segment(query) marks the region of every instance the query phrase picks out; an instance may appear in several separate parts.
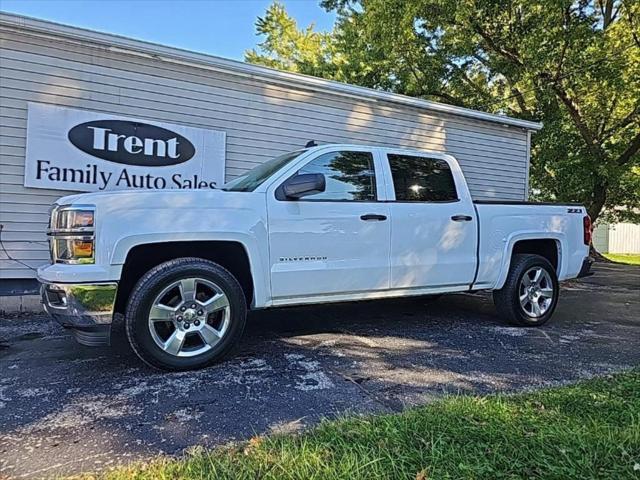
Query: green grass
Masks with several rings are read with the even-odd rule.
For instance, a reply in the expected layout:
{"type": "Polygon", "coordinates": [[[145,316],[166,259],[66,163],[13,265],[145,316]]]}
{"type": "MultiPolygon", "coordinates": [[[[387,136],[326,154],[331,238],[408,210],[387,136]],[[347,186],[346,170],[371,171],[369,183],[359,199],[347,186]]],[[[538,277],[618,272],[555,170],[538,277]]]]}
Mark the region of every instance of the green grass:
{"type": "Polygon", "coordinates": [[[631,265],[640,265],[640,254],[611,254],[607,253],[602,255],[606,257],[606,258],[614,262],[626,264],[631,265]]]}
{"type": "Polygon", "coordinates": [[[482,397],[460,396],[446,398],[424,407],[411,409],[399,414],[348,418],[324,423],[304,434],[258,437],[241,446],[195,451],[179,459],[160,458],[149,463],[133,465],[110,472],[103,477],[109,480],[152,479],[322,479],[516,479],[523,478],[566,479],[640,479],[640,369],[570,386],[511,396],[501,395],[482,397]]]}

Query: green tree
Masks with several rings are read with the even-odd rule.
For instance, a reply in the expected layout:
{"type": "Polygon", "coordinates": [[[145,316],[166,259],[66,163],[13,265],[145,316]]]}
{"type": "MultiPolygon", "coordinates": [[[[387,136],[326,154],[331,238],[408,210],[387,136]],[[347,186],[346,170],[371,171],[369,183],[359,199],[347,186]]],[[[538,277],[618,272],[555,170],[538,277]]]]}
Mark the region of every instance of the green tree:
{"type": "Polygon", "coordinates": [[[333,47],[332,35],[328,33],[315,32],[312,24],[303,29],[299,29],[295,20],[288,15],[283,5],[275,1],[268,9],[264,17],[259,17],[256,22],[256,30],[258,34],[264,36],[264,41],[258,44],[258,49],[249,50],[244,54],[247,62],[259,64],[273,68],[327,78],[335,75],[337,70],[333,67],[339,55],[333,47]]]}
{"type": "Polygon", "coordinates": [[[266,38],[255,50],[247,53],[247,61],[283,69],[434,100],[544,122],[544,128],[533,137],[531,178],[534,198],[583,202],[594,220],[604,214],[619,219],[640,220],[640,29],[640,2],[621,0],[394,0],[324,0],[323,6],[338,13],[333,32],[315,33],[312,26],[300,30],[281,5],[275,2],[257,22],[258,33],[266,38]]]}

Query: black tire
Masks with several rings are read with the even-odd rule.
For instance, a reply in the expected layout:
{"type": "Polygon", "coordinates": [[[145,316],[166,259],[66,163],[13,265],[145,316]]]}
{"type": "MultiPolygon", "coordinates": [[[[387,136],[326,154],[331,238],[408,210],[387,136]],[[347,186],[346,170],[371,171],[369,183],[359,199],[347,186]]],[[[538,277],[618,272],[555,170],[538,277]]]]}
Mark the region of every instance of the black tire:
{"type": "Polygon", "coordinates": [[[512,259],[508,275],[503,288],[493,292],[493,299],[499,315],[512,325],[526,327],[540,326],[545,324],[551,317],[557,305],[559,294],[559,286],[556,271],[549,261],[542,256],[531,254],[515,254],[512,259]],[[525,274],[535,268],[542,268],[548,275],[553,293],[550,303],[542,315],[536,316],[531,314],[521,305],[520,298],[523,278],[525,274]]]}
{"type": "Polygon", "coordinates": [[[138,281],[129,298],[125,315],[125,328],[128,340],[135,353],[146,363],[155,368],[171,371],[183,371],[203,368],[219,361],[229,354],[241,337],[245,326],[247,307],[244,293],[239,283],[231,273],[221,266],[213,262],[198,258],[186,257],[167,261],[151,269],[138,281]],[[229,312],[227,328],[217,343],[204,353],[189,357],[182,357],[168,353],[160,348],[152,336],[149,325],[150,310],[155,299],[168,285],[185,278],[200,278],[214,283],[227,296],[229,312]]]}

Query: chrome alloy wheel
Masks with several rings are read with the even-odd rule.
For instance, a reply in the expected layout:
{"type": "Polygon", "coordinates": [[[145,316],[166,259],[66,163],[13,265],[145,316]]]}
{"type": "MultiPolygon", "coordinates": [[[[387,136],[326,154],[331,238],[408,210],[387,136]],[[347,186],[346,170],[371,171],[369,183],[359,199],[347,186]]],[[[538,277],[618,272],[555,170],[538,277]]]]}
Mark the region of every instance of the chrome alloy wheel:
{"type": "Polygon", "coordinates": [[[538,318],[543,316],[553,303],[554,297],[554,289],[550,274],[542,267],[537,266],[531,268],[525,272],[520,282],[519,289],[519,299],[521,307],[530,317],[538,318]]]}
{"type": "Polygon", "coordinates": [[[191,357],[207,352],[222,339],[229,327],[230,321],[230,305],[227,297],[220,287],[211,281],[200,278],[188,278],[175,281],[163,290],[154,300],[149,313],[148,324],[152,338],[157,345],[168,354],[180,357],[191,357]]]}

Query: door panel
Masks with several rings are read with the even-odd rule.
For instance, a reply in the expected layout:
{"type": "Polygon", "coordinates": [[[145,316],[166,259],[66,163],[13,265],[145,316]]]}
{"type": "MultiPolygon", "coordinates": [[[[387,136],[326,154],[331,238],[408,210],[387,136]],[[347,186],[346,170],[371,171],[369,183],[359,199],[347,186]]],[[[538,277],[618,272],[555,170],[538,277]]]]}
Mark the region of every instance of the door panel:
{"type": "Polygon", "coordinates": [[[270,244],[271,248],[272,296],[276,298],[296,296],[308,296],[335,293],[356,292],[366,290],[383,290],[389,288],[389,255],[390,221],[362,220],[360,216],[373,213],[389,216],[389,206],[383,203],[337,202],[274,202],[269,209],[270,244]]]}
{"type": "Polygon", "coordinates": [[[342,150],[325,152],[312,159],[298,170],[299,174],[320,173],[325,174],[326,190],[298,200],[285,199],[277,188],[274,194],[267,193],[272,297],[276,299],[389,289],[390,279],[389,259],[390,247],[390,204],[375,201],[386,187],[380,175],[379,161],[370,151],[342,150]]]}
{"type": "Polygon", "coordinates": [[[477,217],[457,165],[450,165],[446,160],[405,154],[387,153],[387,158],[395,202],[391,204],[392,235],[391,244],[391,288],[412,288],[458,286],[472,283],[476,265],[477,217]]]}
{"type": "Polygon", "coordinates": [[[419,203],[395,203],[391,205],[392,232],[391,253],[391,288],[452,286],[470,284],[475,273],[476,255],[476,219],[474,214],[472,221],[454,221],[450,217],[463,213],[460,202],[439,204],[419,203]]]}

